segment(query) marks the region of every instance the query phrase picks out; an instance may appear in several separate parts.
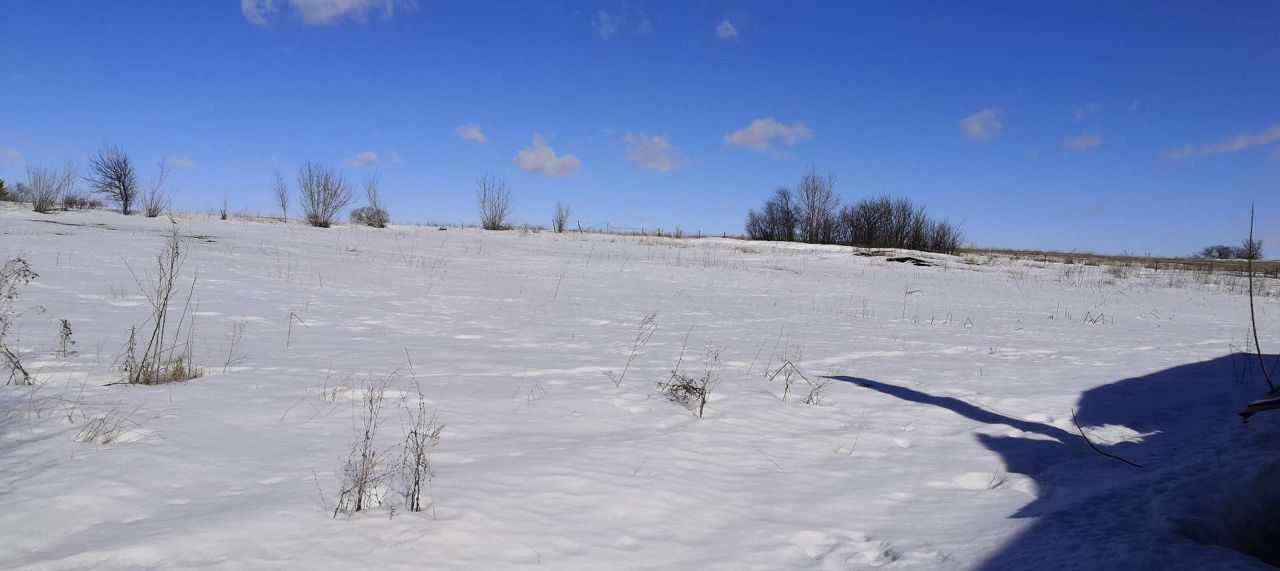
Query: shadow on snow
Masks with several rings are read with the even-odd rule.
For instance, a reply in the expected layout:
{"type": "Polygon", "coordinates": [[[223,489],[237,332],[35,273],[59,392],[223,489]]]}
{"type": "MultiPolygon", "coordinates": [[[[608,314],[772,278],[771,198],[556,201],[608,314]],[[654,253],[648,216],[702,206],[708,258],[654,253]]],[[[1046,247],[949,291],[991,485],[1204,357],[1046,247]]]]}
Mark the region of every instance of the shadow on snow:
{"type": "Polygon", "coordinates": [[[913,388],[849,376],[830,377],[906,401],[943,408],[980,424],[1006,425],[1041,437],[1031,438],[977,435],[978,442],[1001,457],[1007,471],[1034,478],[1040,495],[1011,516],[1036,521],[980,564],[978,569],[1168,569],[1207,568],[1254,569],[1280,565],[1280,412],[1263,413],[1244,425],[1237,413],[1266,390],[1253,359],[1237,353],[1115,382],[1083,392],[1075,411],[1082,427],[1125,427],[1143,436],[1110,445],[1091,439],[1104,450],[1144,466],[1139,469],[1093,452],[1072,425],[1069,430],[1049,424],[1010,417],[952,397],[936,396],[913,388]]]}

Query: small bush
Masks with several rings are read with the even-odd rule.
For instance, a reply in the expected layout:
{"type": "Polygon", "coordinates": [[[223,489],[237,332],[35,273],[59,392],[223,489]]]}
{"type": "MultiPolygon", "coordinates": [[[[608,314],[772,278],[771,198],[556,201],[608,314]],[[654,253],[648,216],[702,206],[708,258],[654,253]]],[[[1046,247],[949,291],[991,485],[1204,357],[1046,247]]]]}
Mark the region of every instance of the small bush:
{"type": "Polygon", "coordinates": [[[68,164],[60,171],[49,168],[33,165],[27,166],[27,180],[23,198],[31,203],[34,212],[45,214],[55,211],[65,195],[71,191],[77,176],[74,165],[68,164]]]}
{"type": "Polygon", "coordinates": [[[353,444],[341,472],[341,483],[334,518],[340,513],[352,514],[378,505],[381,500],[379,485],[390,477],[391,473],[386,470],[384,453],[378,449],[375,441],[380,422],[386,391],[393,378],[375,378],[371,374],[365,383],[361,401],[360,415],[353,444]]]}
{"type": "Polygon", "coordinates": [[[104,208],[105,204],[99,199],[87,193],[73,191],[64,195],[62,199],[62,209],[68,211],[81,211],[104,208]]]}
{"type": "Polygon", "coordinates": [[[156,273],[148,285],[139,284],[153,309],[148,323],[151,328],[149,336],[140,337],[137,326],[131,328],[122,368],[126,376],[123,383],[147,385],[186,381],[203,376],[203,371],[193,363],[194,331],[189,321],[184,329],[194,285],[193,281],[180,317],[176,324],[171,323],[171,307],[179,293],[178,280],[188,249],[175,223],[161,252],[156,258],[156,273]]]}
{"type": "Polygon", "coordinates": [[[720,348],[708,343],[704,357],[702,373],[696,377],[682,372],[684,350],[682,346],[680,358],[667,379],[659,383],[658,388],[669,400],[683,406],[701,418],[704,414],[706,404],[713,390],[719,381],[720,357],[720,348]]]}
{"type": "Polygon", "coordinates": [[[563,233],[570,214],[570,210],[568,206],[561,203],[557,202],[555,207],[555,211],[552,222],[552,229],[557,233],[563,233]]]}
{"type": "Polygon", "coordinates": [[[352,192],[349,184],[344,176],[335,172],[332,167],[307,162],[299,169],[298,182],[300,201],[306,221],[314,227],[329,228],[337,219],[340,212],[352,202],[352,192]]]}
{"type": "Polygon", "coordinates": [[[172,200],[171,194],[164,186],[168,171],[166,160],[161,159],[157,177],[151,181],[149,186],[145,190],[143,198],[143,212],[146,217],[154,218],[159,216],[167,210],[172,200]]]}
{"type": "Polygon", "coordinates": [[[353,210],[350,216],[351,222],[377,228],[385,228],[390,222],[389,214],[380,199],[377,175],[372,175],[364,180],[364,187],[368,205],[353,210]]]}
{"type": "Polygon", "coordinates": [[[498,178],[491,175],[487,175],[477,180],[477,203],[482,227],[487,230],[502,230],[509,229],[509,219],[512,209],[509,185],[506,177],[498,178]]]}
{"type": "Polygon", "coordinates": [[[385,228],[389,221],[389,217],[386,211],[367,206],[354,209],[349,216],[352,223],[378,228],[385,228]]]}

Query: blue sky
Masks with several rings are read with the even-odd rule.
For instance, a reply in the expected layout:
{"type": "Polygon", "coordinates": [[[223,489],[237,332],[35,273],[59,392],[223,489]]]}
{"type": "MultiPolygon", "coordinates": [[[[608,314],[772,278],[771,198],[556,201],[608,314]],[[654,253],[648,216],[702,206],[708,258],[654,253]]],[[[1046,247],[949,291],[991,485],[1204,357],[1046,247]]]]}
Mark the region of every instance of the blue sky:
{"type": "Polygon", "coordinates": [[[104,142],[121,145],[151,174],[163,156],[176,167],[170,178],[180,209],[216,208],[226,195],[232,209],[271,213],[270,183],[275,167],[290,174],[306,159],[333,164],[355,181],[376,170],[396,221],[474,221],[474,179],[488,172],[511,179],[517,221],[546,224],[557,200],[568,203],[582,224],[740,232],[744,216],[778,186],[793,184],[809,166],[838,173],[837,191],[847,199],[883,194],[910,196],[938,216],[963,222],[973,245],[1184,255],[1210,243],[1235,243],[1244,235],[1249,201],[1259,204],[1259,233],[1280,253],[1280,3],[1272,2],[1015,2],[968,5],[939,2],[443,2],[388,0],[75,1],[3,2],[0,49],[0,179],[20,182],[26,166],[84,159],[104,142]]]}

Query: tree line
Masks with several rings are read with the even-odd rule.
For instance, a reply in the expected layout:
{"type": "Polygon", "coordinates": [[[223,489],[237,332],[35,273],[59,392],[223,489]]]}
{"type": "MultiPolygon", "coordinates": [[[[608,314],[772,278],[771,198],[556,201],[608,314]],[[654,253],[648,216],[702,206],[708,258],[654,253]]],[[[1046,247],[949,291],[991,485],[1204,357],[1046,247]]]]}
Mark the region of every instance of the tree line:
{"type": "Polygon", "coordinates": [[[879,248],[897,248],[953,254],[962,246],[964,238],[962,227],[945,220],[937,220],[926,214],[924,205],[917,205],[907,198],[877,197],[864,199],[842,205],[834,189],[836,177],[832,172],[824,176],[813,169],[803,175],[795,190],[785,187],[778,188],[760,210],[749,210],[744,230],[750,239],[879,248]]]}

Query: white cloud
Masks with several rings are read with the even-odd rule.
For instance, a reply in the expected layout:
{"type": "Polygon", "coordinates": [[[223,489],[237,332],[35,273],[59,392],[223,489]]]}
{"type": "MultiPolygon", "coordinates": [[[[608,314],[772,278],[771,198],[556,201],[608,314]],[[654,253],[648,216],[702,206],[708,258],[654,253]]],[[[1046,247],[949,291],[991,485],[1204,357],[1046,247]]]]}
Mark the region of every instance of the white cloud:
{"type": "Polygon", "coordinates": [[[1234,153],[1280,141],[1280,124],[1276,124],[1262,131],[1251,133],[1243,133],[1229,139],[1215,143],[1197,146],[1187,145],[1179,148],[1164,151],[1162,155],[1165,159],[1175,161],[1224,154],[1234,153]]]}
{"type": "Polygon", "coordinates": [[[0,164],[23,165],[25,162],[21,154],[15,149],[11,147],[0,147],[0,164]]]}
{"type": "Polygon", "coordinates": [[[651,22],[648,18],[644,18],[638,25],[636,31],[637,35],[647,35],[653,32],[653,28],[651,22]]]}
{"type": "Polygon", "coordinates": [[[1074,120],[1078,122],[1100,111],[1101,109],[1101,104],[1096,102],[1092,102],[1080,107],[1077,107],[1073,110],[1074,120]]]}
{"type": "Polygon", "coordinates": [[[984,141],[989,140],[998,134],[1003,129],[1003,124],[999,117],[1002,112],[1000,108],[988,108],[972,114],[960,121],[959,126],[966,138],[976,141],[984,141]]]}
{"type": "Polygon", "coordinates": [[[548,146],[544,136],[535,134],[531,146],[519,151],[514,158],[514,163],[522,170],[529,173],[542,174],[553,177],[561,177],[569,175],[576,171],[580,166],[580,162],[574,154],[570,153],[557,157],[553,149],[548,146]]]}
{"type": "Polygon", "coordinates": [[[610,38],[617,35],[618,31],[619,19],[608,12],[604,10],[598,10],[591,22],[593,27],[602,39],[608,40],[610,38]]]}
{"type": "Polygon", "coordinates": [[[262,27],[270,26],[272,18],[279,12],[276,6],[277,1],[289,5],[305,25],[333,25],[347,18],[359,21],[365,21],[370,14],[386,19],[393,17],[397,10],[406,11],[416,7],[416,0],[241,0],[242,15],[252,24],[262,27]]]}
{"type": "Polygon", "coordinates": [[[664,172],[672,171],[681,167],[683,162],[679,157],[679,149],[671,144],[665,135],[650,135],[643,133],[626,133],[623,138],[627,145],[625,157],[629,160],[636,162],[640,167],[645,169],[664,172]]]}
{"type": "Polygon", "coordinates": [[[269,22],[268,17],[274,15],[277,11],[273,0],[241,0],[241,5],[242,15],[251,23],[261,27],[265,27],[269,26],[269,22]]]}
{"type": "Polygon", "coordinates": [[[1103,138],[1100,131],[1094,131],[1085,133],[1073,138],[1068,139],[1063,141],[1062,145],[1067,148],[1079,151],[1084,151],[1098,147],[1102,144],[1103,138]]]}
{"type": "Polygon", "coordinates": [[[190,159],[179,157],[167,158],[168,166],[178,169],[193,169],[196,165],[190,159]]]}
{"type": "Polygon", "coordinates": [[[733,38],[738,36],[738,32],[732,22],[731,22],[726,18],[719,23],[715,28],[716,37],[723,39],[733,38]]]}
{"type": "Polygon", "coordinates": [[[356,155],[356,157],[345,162],[345,166],[350,167],[361,167],[374,165],[379,163],[380,159],[377,153],[372,151],[363,151],[356,155]]]}
{"type": "Polygon", "coordinates": [[[793,146],[798,142],[812,137],[812,131],[801,122],[797,122],[790,126],[779,123],[771,117],[753,120],[747,127],[724,135],[723,139],[725,146],[737,146],[746,147],[761,152],[769,151],[771,140],[780,139],[782,143],[788,146],[793,146]]]}
{"type": "Polygon", "coordinates": [[[457,127],[457,132],[462,139],[482,145],[487,143],[487,136],[478,125],[470,124],[457,127]]]}

